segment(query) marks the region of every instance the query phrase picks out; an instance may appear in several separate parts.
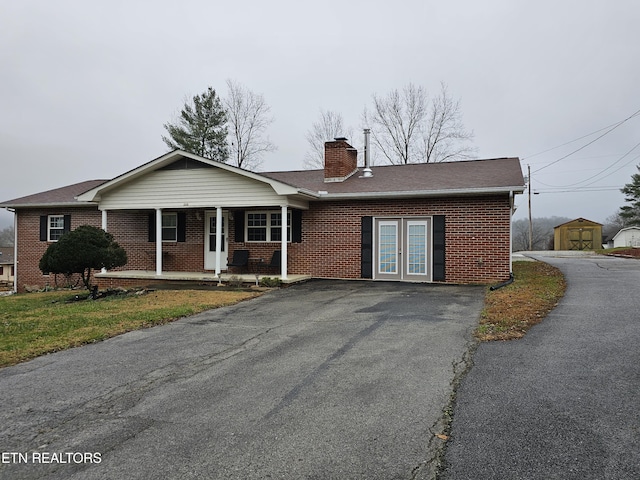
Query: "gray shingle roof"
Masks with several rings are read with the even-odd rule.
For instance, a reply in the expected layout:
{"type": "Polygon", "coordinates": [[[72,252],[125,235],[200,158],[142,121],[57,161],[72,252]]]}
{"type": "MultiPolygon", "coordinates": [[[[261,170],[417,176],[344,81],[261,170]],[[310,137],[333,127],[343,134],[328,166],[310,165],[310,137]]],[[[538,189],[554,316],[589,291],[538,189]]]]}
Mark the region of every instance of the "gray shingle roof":
{"type": "Polygon", "coordinates": [[[14,247],[0,247],[0,264],[5,265],[14,263],[14,247]]]}
{"type": "Polygon", "coordinates": [[[328,195],[375,194],[399,194],[410,192],[429,194],[446,194],[447,191],[461,193],[504,191],[511,189],[520,192],[524,190],[524,183],[519,158],[500,158],[496,159],[436,163],[381,166],[372,167],[373,176],[369,178],[362,178],[362,170],[342,182],[325,183],[323,170],[292,171],[284,172],[269,172],[261,174],[279,181],[316,192],[325,191],[328,195]]]}
{"type": "MultiPolygon", "coordinates": [[[[512,191],[521,192],[525,189],[519,158],[500,158],[495,159],[437,163],[382,166],[372,167],[373,177],[363,179],[361,170],[344,181],[324,183],[324,170],[284,171],[280,172],[266,172],[259,175],[302,189],[319,194],[321,198],[336,198],[341,196],[355,198],[448,195],[483,194],[512,191]]],[[[75,197],[104,183],[109,180],[91,180],[3,202],[0,206],[10,208],[79,205],[75,197]]]]}
{"type": "Polygon", "coordinates": [[[5,201],[0,203],[0,207],[7,207],[11,208],[24,207],[53,206],[76,205],[80,204],[75,199],[76,196],[98,186],[107,180],[90,180],[71,185],[10,200],[5,201]]]}

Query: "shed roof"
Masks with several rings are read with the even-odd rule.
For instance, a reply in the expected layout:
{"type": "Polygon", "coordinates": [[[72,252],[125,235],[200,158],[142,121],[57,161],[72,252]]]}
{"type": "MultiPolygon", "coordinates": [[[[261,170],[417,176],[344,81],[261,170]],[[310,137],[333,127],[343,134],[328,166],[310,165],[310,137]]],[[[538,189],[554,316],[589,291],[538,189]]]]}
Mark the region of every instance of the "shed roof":
{"type": "Polygon", "coordinates": [[[614,241],[619,235],[622,235],[626,233],[626,232],[633,231],[640,232],[640,226],[629,226],[631,227],[626,227],[619,230],[613,237],[614,241]]]}
{"type": "Polygon", "coordinates": [[[555,229],[575,223],[587,224],[593,226],[602,226],[602,224],[600,223],[589,220],[582,217],[580,217],[575,219],[556,226],[553,228],[555,229]]]}
{"type": "Polygon", "coordinates": [[[5,265],[14,263],[14,247],[0,247],[0,264],[5,265]]]}

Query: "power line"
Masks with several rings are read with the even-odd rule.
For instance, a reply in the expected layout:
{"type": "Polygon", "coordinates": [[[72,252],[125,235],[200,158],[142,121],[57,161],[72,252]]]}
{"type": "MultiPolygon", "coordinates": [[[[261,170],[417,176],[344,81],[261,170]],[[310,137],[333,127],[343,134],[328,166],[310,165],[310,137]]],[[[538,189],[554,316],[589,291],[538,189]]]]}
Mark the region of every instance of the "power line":
{"type": "Polygon", "coordinates": [[[569,141],[559,145],[531,155],[522,158],[522,160],[528,160],[533,157],[549,152],[570,144],[583,139],[591,136],[613,126],[617,124],[614,123],[590,133],[569,141]]]}
{"type": "MultiPolygon", "coordinates": [[[[610,133],[617,128],[625,123],[629,120],[639,115],[640,111],[639,109],[630,116],[608,127],[607,126],[608,130],[591,141],[583,145],[577,149],[542,167],[531,173],[536,173],[544,169],[561,161],[591,145],[602,138],[610,133]]],[[[603,130],[601,128],[598,132],[603,130]]],[[[591,134],[586,136],[593,135],[591,134]]]]}
{"type": "Polygon", "coordinates": [[[602,191],[620,191],[621,187],[613,186],[609,186],[605,187],[585,188],[566,189],[562,190],[548,189],[541,189],[534,191],[534,194],[539,193],[545,194],[560,193],[586,193],[602,191]]]}
{"type": "MultiPolygon", "coordinates": [[[[640,142],[639,142],[617,160],[610,165],[603,169],[597,173],[583,180],[571,184],[561,185],[554,185],[546,184],[538,180],[538,182],[550,187],[556,187],[560,188],[576,186],[586,182],[600,175],[611,168],[612,168],[626,157],[638,147],[640,146],[640,142]]],[[[588,186],[593,184],[608,177],[614,173],[625,167],[640,157],[640,155],[637,155],[614,171],[584,186],[588,186]]]]}

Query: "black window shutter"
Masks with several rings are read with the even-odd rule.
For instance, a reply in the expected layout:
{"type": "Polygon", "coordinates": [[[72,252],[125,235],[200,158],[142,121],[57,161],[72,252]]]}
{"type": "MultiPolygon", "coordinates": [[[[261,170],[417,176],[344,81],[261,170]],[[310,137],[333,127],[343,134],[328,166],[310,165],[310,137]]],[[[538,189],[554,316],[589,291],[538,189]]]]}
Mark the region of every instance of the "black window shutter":
{"type": "Polygon", "coordinates": [[[244,236],[245,214],[245,210],[238,210],[234,212],[234,219],[235,239],[234,237],[235,242],[241,243],[244,242],[244,236]]]}
{"type": "Polygon", "coordinates": [[[63,226],[63,234],[71,231],[71,215],[64,215],[63,226]]]}
{"type": "Polygon", "coordinates": [[[373,267],[372,262],[373,254],[372,250],[373,238],[373,217],[369,216],[361,217],[361,278],[373,278],[373,267]]]}
{"type": "Polygon", "coordinates": [[[155,211],[149,213],[148,218],[148,241],[151,242],[155,242],[156,240],[156,215],[155,211]]]}
{"type": "Polygon", "coordinates": [[[177,212],[177,242],[186,242],[186,212],[177,212]]]}
{"type": "Polygon", "coordinates": [[[48,216],[46,215],[41,215],[40,218],[40,241],[46,241],[48,240],[47,236],[48,220],[48,216]]]}
{"type": "Polygon", "coordinates": [[[433,217],[433,281],[445,281],[445,215],[437,215],[433,217]]]}
{"type": "Polygon", "coordinates": [[[292,243],[302,243],[302,210],[293,209],[292,212],[292,243]]]}

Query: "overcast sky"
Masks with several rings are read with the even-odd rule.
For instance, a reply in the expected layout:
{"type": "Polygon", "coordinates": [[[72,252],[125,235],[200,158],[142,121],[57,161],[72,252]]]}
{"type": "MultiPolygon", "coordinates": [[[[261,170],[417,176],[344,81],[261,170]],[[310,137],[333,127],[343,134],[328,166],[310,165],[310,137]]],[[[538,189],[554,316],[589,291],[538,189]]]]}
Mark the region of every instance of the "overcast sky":
{"type": "MultiPolygon", "coordinates": [[[[531,164],[533,188],[533,216],[583,217],[602,222],[625,203],[619,189],[629,181],[640,161],[640,136],[640,116],[631,119],[596,141],[610,127],[640,111],[640,3],[636,0],[469,0],[463,1],[389,0],[303,2],[291,0],[251,1],[22,0],[0,2],[0,157],[2,164],[1,201],[90,179],[111,178],[166,153],[163,124],[175,118],[187,97],[204,92],[209,85],[224,95],[226,79],[232,79],[263,95],[275,118],[268,135],[279,150],[264,157],[262,171],[300,169],[308,147],[304,136],[322,109],[337,111],[360,136],[362,112],[374,93],[382,95],[411,82],[437,94],[441,82],[447,83],[450,95],[461,101],[464,125],[474,132],[478,158],[520,156],[524,173],[531,164]],[[561,158],[595,140],[576,154],[561,158]]],[[[527,217],[526,196],[519,196],[516,219],[527,217]]],[[[8,224],[11,215],[0,209],[0,227],[8,224]]]]}

